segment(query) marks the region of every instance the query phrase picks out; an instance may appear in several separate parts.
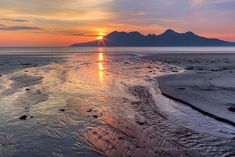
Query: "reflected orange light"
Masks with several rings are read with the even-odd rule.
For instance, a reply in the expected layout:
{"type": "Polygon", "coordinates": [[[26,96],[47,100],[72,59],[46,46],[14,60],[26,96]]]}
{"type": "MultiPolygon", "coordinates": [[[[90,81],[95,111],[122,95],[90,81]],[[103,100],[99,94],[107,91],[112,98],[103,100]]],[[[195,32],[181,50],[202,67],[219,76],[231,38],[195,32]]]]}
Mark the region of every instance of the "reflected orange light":
{"type": "Polygon", "coordinates": [[[104,71],[104,68],[103,63],[99,63],[99,71],[104,71]]]}
{"type": "Polygon", "coordinates": [[[103,53],[99,53],[99,61],[103,61],[103,53]]]}
{"type": "Polygon", "coordinates": [[[100,51],[98,58],[98,62],[99,60],[98,66],[99,80],[100,82],[104,82],[104,63],[103,65],[104,58],[103,53],[103,49],[99,49],[99,53],[100,51]]]}
{"type": "Polygon", "coordinates": [[[103,63],[100,62],[99,65],[99,81],[102,82],[104,81],[104,68],[103,63]]]}

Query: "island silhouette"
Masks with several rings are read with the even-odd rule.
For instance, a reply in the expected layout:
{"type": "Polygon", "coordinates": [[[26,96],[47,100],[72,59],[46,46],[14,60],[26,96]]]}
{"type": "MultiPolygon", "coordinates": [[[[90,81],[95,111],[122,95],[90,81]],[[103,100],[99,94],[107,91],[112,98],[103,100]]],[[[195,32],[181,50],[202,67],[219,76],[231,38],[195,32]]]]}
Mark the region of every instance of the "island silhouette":
{"type": "Polygon", "coordinates": [[[121,32],[115,31],[110,33],[102,38],[102,41],[98,40],[90,41],[92,42],[78,43],[72,44],[71,47],[95,47],[99,46],[108,47],[112,47],[131,46],[129,47],[136,46],[141,46],[145,47],[150,46],[235,46],[235,42],[231,42],[218,39],[214,38],[208,38],[200,36],[190,31],[185,33],[179,33],[173,30],[169,29],[163,33],[159,35],[153,34],[144,35],[136,31],[134,32],[121,32]]]}

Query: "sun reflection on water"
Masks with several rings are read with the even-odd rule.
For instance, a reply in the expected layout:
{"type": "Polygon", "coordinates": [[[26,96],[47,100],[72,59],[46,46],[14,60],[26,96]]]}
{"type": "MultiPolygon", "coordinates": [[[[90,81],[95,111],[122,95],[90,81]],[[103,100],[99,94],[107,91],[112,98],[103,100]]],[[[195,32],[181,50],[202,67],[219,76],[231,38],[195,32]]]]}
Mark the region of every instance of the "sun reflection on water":
{"type": "Polygon", "coordinates": [[[103,49],[99,49],[99,53],[98,60],[99,61],[98,66],[99,80],[102,84],[103,83],[105,79],[104,76],[104,65],[103,60],[104,62],[104,56],[103,49]]]}
{"type": "Polygon", "coordinates": [[[99,61],[102,62],[103,60],[103,53],[99,53],[99,61]]]}
{"type": "Polygon", "coordinates": [[[99,80],[100,82],[104,82],[104,68],[102,63],[99,63],[99,80]]]}

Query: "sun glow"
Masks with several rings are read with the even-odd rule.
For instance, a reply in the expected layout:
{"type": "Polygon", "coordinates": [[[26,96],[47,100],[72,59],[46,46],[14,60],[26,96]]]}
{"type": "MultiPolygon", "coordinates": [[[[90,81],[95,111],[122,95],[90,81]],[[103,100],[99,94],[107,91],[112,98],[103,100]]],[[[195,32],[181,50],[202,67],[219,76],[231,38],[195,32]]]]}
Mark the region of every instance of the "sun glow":
{"type": "Polygon", "coordinates": [[[97,40],[103,40],[103,36],[99,36],[98,35],[97,40]]]}
{"type": "Polygon", "coordinates": [[[98,40],[103,40],[104,38],[104,33],[98,33],[97,41],[98,40]]]}

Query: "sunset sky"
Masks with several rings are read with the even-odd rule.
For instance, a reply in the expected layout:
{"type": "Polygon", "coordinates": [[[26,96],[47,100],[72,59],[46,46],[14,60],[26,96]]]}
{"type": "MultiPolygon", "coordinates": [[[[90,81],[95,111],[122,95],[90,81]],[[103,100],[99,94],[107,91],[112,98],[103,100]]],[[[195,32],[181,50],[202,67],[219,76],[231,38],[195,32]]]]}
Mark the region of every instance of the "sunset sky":
{"type": "Polygon", "coordinates": [[[231,41],[235,41],[235,0],[0,0],[0,46],[65,46],[79,42],[94,40],[98,37],[98,34],[106,34],[114,30],[121,31],[138,31],[144,34],[153,33],[159,34],[169,28],[173,29],[180,32],[192,31],[202,36],[213,37],[231,41]]]}

